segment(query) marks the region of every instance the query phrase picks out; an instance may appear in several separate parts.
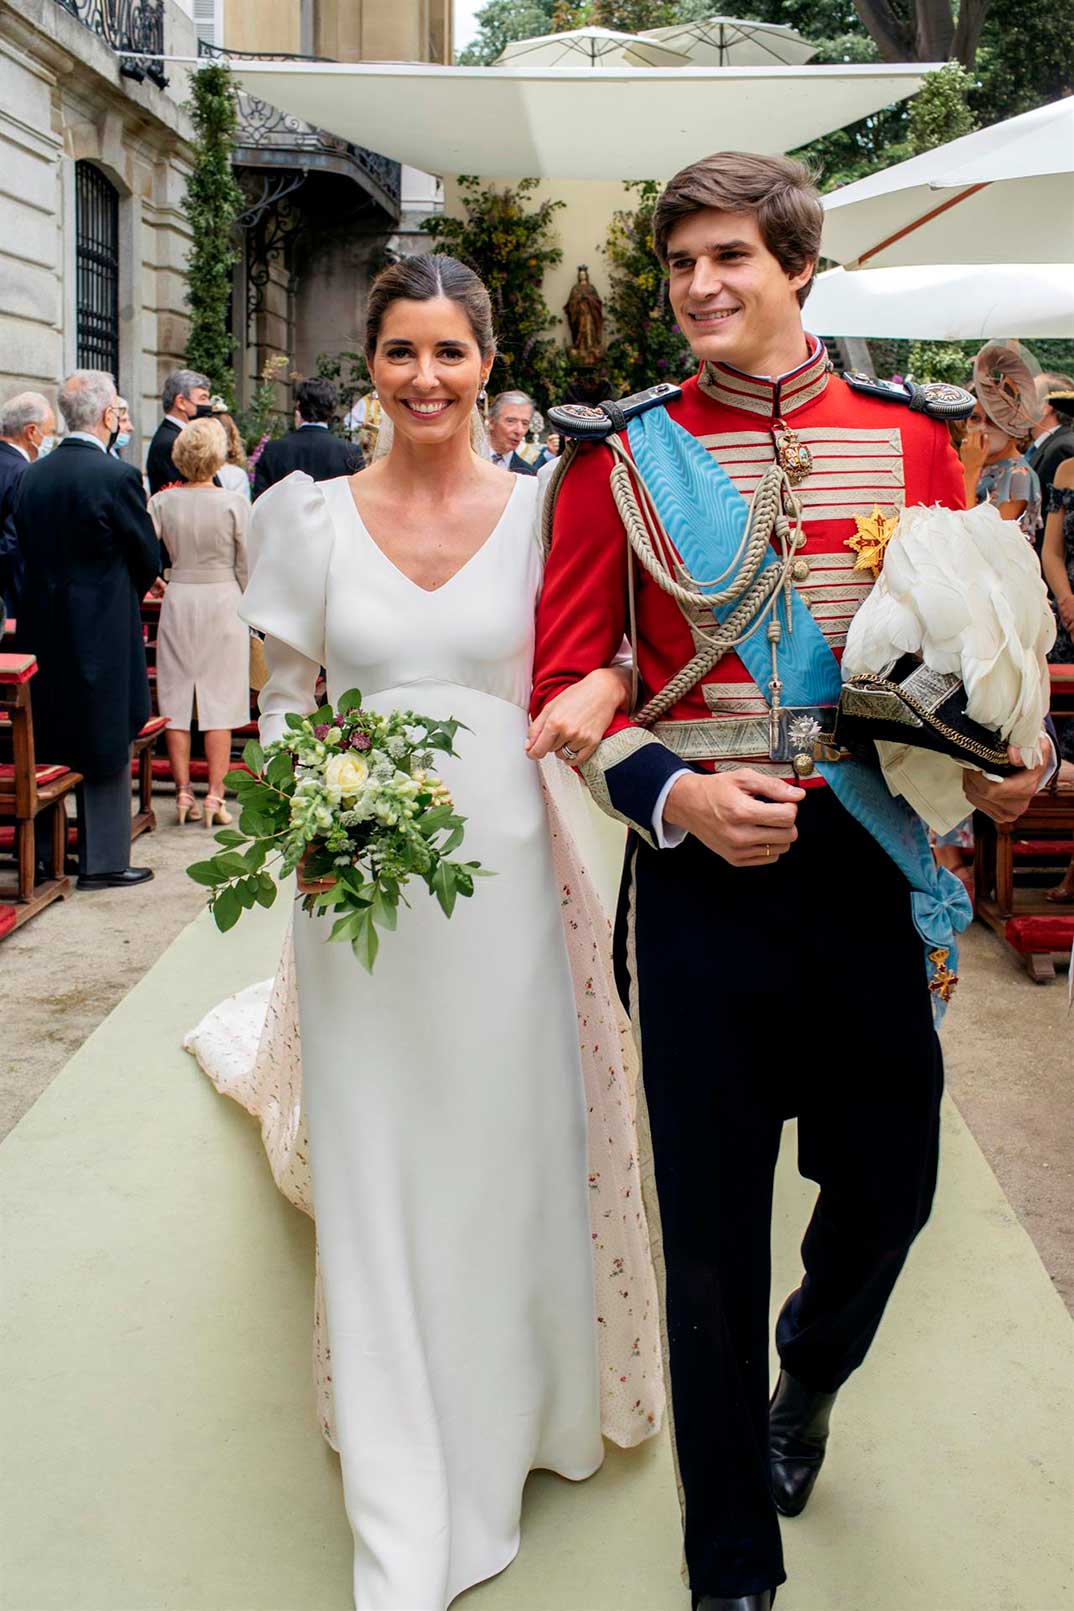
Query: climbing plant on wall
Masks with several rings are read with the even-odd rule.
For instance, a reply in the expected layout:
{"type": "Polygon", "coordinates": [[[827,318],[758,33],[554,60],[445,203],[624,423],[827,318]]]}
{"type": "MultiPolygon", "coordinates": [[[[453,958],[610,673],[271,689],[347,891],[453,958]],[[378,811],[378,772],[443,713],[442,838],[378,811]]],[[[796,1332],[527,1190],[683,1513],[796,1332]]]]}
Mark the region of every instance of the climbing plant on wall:
{"type": "Polygon", "coordinates": [[[439,216],[426,220],[420,227],[431,236],[435,250],[454,256],[469,265],[481,278],[490,292],[498,349],[488,388],[490,394],[517,387],[532,395],[542,409],[562,395],[567,365],[566,355],[548,335],[556,321],[544,298],[542,284],[545,271],[563,259],[555,235],[555,212],[565,204],[547,199],[533,206],[530,199],[539,182],[531,178],[501,189],[473,177],[461,177],[459,183],[464,217],[439,216]]]}
{"type": "Polygon", "coordinates": [[[228,328],[233,272],[238,253],[235,235],[236,221],[244,202],[230,163],[237,124],[237,106],[228,67],[213,62],[191,76],[191,98],[187,106],[196,131],[193,166],[188,177],[182,207],[191,229],[186,298],[192,317],[185,357],[187,366],[210,376],[213,388],[232,402],[234,389],[234,342],[228,328]]]}
{"type": "Polygon", "coordinates": [[[653,211],[662,186],[653,181],[633,181],[626,186],[637,193],[637,207],[614,213],[603,250],[609,265],[609,287],[605,310],[610,330],[605,364],[613,395],[623,396],[663,380],[680,381],[697,369],[688,344],[676,324],[667,295],[667,281],[653,250],[653,211]]]}

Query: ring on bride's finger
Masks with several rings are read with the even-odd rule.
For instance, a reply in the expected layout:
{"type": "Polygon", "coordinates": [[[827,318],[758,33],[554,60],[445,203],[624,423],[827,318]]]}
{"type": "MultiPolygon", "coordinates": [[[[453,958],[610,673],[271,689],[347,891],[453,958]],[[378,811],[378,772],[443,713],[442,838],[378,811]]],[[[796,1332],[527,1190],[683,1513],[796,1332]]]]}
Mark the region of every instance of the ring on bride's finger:
{"type": "Polygon", "coordinates": [[[768,860],[771,856],[771,848],[770,844],[766,844],[764,848],[765,848],[765,856],[768,860]]]}
{"type": "Polygon", "coordinates": [[[559,753],[565,760],[574,761],[577,759],[577,752],[569,746],[565,744],[561,748],[559,753]]]}

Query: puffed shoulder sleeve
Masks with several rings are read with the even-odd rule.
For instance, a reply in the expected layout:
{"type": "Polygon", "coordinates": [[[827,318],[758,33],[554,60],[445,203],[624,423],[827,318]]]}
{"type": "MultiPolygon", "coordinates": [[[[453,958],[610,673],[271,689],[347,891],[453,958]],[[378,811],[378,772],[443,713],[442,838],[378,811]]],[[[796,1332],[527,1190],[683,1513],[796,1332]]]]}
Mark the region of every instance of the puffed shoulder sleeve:
{"type": "Polygon", "coordinates": [[[296,471],[269,489],[254,503],[247,538],[249,578],[241,603],[240,615],[251,627],[282,642],[318,665],[325,664],[325,624],[327,576],[333,541],[332,518],[320,486],[304,473],[296,471]]]}

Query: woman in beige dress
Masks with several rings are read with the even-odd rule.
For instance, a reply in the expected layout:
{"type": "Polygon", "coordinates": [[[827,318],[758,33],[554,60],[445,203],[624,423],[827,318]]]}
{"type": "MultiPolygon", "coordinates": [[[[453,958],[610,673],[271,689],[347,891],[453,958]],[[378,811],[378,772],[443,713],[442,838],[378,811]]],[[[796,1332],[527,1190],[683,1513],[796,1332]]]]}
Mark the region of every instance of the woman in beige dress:
{"type": "Polygon", "coordinates": [[[212,484],[227,455],[227,433],[218,421],[204,417],[187,425],[175,440],[172,458],[187,484],[164,489],[151,498],[148,508],[157,532],[173,560],[162,608],[157,645],[157,683],[160,714],[169,720],[166,739],[170,767],[176,785],[178,822],[203,817],[190,788],[191,721],[196,713],[210,775],[203,822],[207,828],[232,821],[224,806],[224,777],[229,767],[232,729],[249,721],[249,634],[237,611],[247,579],[246,533],[251,507],[239,493],[212,484]]]}

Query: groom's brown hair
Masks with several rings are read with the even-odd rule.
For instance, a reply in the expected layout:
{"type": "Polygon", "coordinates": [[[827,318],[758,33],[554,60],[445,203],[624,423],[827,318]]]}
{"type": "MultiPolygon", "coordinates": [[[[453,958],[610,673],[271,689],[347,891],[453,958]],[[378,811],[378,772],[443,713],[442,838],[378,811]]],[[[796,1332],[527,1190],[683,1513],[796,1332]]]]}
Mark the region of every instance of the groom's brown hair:
{"type": "MultiPolygon", "coordinates": [[[[734,151],[716,153],[687,166],[671,179],[656,203],[653,220],[654,249],[662,265],[667,266],[668,237],[676,224],[693,213],[707,208],[755,214],[762,240],[788,276],[796,275],[819,256],[824,212],[813,177],[806,165],[789,158],[734,151]]],[[[812,279],[797,291],[799,305],[803,304],[812,286],[812,279]]]]}

